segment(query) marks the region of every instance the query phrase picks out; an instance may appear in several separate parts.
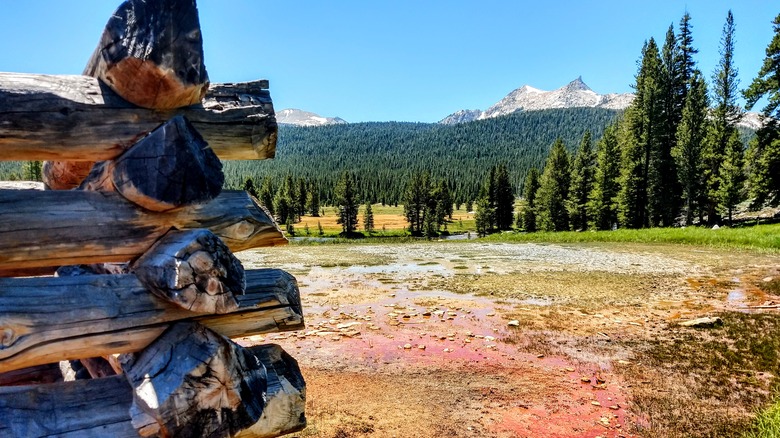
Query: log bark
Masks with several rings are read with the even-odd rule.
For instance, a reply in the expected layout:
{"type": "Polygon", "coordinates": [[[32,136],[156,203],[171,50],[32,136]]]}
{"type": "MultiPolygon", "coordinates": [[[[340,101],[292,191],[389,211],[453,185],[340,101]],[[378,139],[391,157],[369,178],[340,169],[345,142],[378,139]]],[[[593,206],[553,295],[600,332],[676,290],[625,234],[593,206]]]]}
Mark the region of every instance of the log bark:
{"type": "MultiPolygon", "coordinates": [[[[210,201],[221,192],[224,181],[221,162],[192,125],[182,116],[176,116],[157,128],[116,159],[97,163],[80,186],[82,190],[105,191],[116,191],[135,204],[152,211],[162,212],[189,205],[210,201]]],[[[66,162],[57,162],[64,166],[66,162]]],[[[70,162],[77,165],[82,162],[70,162]]]]}
{"type": "Polygon", "coordinates": [[[108,21],[97,47],[83,73],[100,79],[126,100],[142,107],[153,109],[169,109],[193,105],[201,101],[209,85],[208,77],[203,60],[203,44],[197,8],[194,0],[129,0],[122,3],[108,21]]]}
{"type": "Polygon", "coordinates": [[[145,135],[177,114],[185,115],[221,160],[274,158],[276,144],[277,126],[267,80],[243,83],[212,84],[202,104],[168,111],[155,111],[138,107],[126,101],[96,79],[86,76],[59,76],[0,72],[0,160],[102,161],[115,158],[145,135]]]}
{"type": "Polygon", "coordinates": [[[285,244],[286,240],[275,223],[255,200],[244,191],[225,191],[212,202],[191,206],[165,213],[153,213],[137,208],[118,194],[109,192],[0,190],[0,276],[24,275],[26,269],[97,263],[125,262],[133,260],[144,253],[171,228],[182,229],[206,228],[221,238],[233,252],[259,247],[285,244]]]}
{"type": "Polygon", "coordinates": [[[141,351],[175,321],[194,320],[227,337],[238,337],[268,332],[287,331],[303,328],[303,319],[298,288],[294,277],[280,270],[273,269],[247,270],[247,289],[245,294],[237,297],[238,309],[232,313],[217,315],[190,312],[150,293],[134,275],[87,275],[71,277],[0,278],[0,373],[26,367],[58,361],[141,351]]]}
{"type": "Polygon", "coordinates": [[[146,288],[158,296],[192,312],[205,313],[228,313],[238,309],[237,296],[244,294],[246,286],[244,269],[240,262],[220,239],[208,230],[200,229],[185,231],[171,231],[167,234],[133,264],[131,269],[146,288]]]}
{"type": "MultiPolygon", "coordinates": [[[[0,388],[0,436],[87,438],[97,437],[136,438],[140,435],[131,424],[130,410],[133,399],[133,390],[124,375],[107,378],[41,385],[0,388]]],[[[264,345],[247,348],[249,352],[259,359],[266,369],[266,406],[256,426],[234,436],[270,437],[302,430],[305,426],[304,408],[305,402],[305,383],[296,362],[277,345],[264,345]]]]}

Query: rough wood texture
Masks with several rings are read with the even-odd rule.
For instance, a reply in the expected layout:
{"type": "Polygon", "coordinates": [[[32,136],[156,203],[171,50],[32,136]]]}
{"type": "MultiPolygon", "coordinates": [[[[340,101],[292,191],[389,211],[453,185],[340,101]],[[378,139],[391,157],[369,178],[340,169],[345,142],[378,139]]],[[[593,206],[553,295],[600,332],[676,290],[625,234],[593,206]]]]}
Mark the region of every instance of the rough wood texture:
{"type": "Polygon", "coordinates": [[[218,437],[231,436],[257,422],[263,412],[266,389],[266,370],[260,361],[246,349],[196,323],[182,322],[173,325],[143,351],[121,356],[122,366],[133,390],[133,401],[130,411],[133,425],[141,436],[218,437]]]}
{"type": "Polygon", "coordinates": [[[6,372],[0,373],[0,386],[11,386],[53,383],[63,381],[63,377],[58,363],[48,363],[6,372]]]}
{"type": "Polygon", "coordinates": [[[94,163],[87,161],[44,161],[41,176],[46,187],[52,190],[67,190],[78,186],[90,171],[94,163]]]}
{"type": "MultiPolygon", "coordinates": [[[[135,438],[139,436],[132,425],[129,412],[133,399],[133,390],[124,376],[115,376],[107,378],[41,385],[0,388],[0,436],[19,437],[47,437],[54,436],[72,438],[91,437],[135,438]]],[[[277,345],[264,345],[246,349],[262,362],[266,370],[266,409],[258,421],[260,425],[264,422],[268,427],[251,428],[234,436],[270,437],[302,430],[305,426],[304,408],[305,400],[305,385],[296,362],[277,345]],[[280,412],[274,406],[289,406],[288,410],[280,412]],[[279,412],[282,418],[275,416],[274,412],[279,412]]]]}
{"type": "MultiPolygon", "coordinates": [[[[116,191],[135,204],[152,211],[163,212],[189,205],[208,202],[221,193],[224,180],[221,162],[192,125],[182,116],[176,116],[169,121],[161,125],[114,160],[95,163],[88,175],[80,184],[79,189],[91,191],[116,191]]],[[[70,164],[76,168],[85,162],[45,162],[55,163],[65,168],[70,164]]]]}
{"type": "MultiPolygon", "coordinates": [[[[221,192],[224,181],[221,162],[194,128],[183,116],[176,116],[169,121],[161,125],[113,161],[98,162],[78,188],[83,190],[102,191],[116,191],[135,204],[152,211],[162,212],[189,205],[210,201],[221,192]]],[[[77,165],[82,162],[71,162],[77,165]]]]}
{"type": "Polygon", "coordinates": [[[88,63],[83,74],[98,78],[107,84],[123,98],[139,106],[152,109],[170,109],[192,105],[201,101],[209,85],[208,77],[203,60],[203,45],[197,8],[194,0],[129,0],[122,3],[109,19],[96,49],[88,63]]]}
{"type": "Polygon", "coordinates": [[[0,278],[0,372],[63,360],[139,351],[148,345],[173,322],[184,320],[195,320],[224,336],[235,337],[268,332],[296,330],[304,327],[298,287],[294,277],[279,269],[247,270],[247,289],[245,294],[237,297],[238,309],[232,313],[220,315],[208,315],[191,312],[151,294],[134,275],[85,275],[70,277],[0,278]]]}
{"type": "Polygon", "coordinates": [[[165,213],[150,213],[136,207],[115,192],[0,190],[0,276],[24,275],[24,269],[82,264],[131,261],[144,253],[171,228],[182,229],[206,228],[221,238],[233,252],[258,247],[286,244],[286,240],[273,220],[248,194],[242,191],[225,191],[213,201],[206,204],[196,205],[165,213]]]}
{"type": "Polygon", "coordinates": [[[91,378],[101,378],[116,375],[117,373],[108,361],[108,360],[102,357],[94,357],[92,358],[80,359],[79,361],[88,372],[91,378]]]}
{"type": "Polygon", "coordinates": [[[132,265],[132,270],[138,278],[147,288],[158,296],[192,312],[221,314],[238,310],[237,296],[244,294],[246,286],[245,273],[240,261],[235,257],[221,240],[208,230],[199,229],[184,231],[170,231],[132,265]]]}
{"type": "Polygon", "coordinates": [[[148,133],[177,114],[185,115],[218,156],[224,160],[274,158],[278,128],[266,80],[244,83],[213,84],[202,104],[169,111],[154,111],[135,106],[126,101],[96,79],[86,76],[61,76],[9,73],[0,74],[0,160],[31,160],[96,161],[113,159],[148,133]]]}

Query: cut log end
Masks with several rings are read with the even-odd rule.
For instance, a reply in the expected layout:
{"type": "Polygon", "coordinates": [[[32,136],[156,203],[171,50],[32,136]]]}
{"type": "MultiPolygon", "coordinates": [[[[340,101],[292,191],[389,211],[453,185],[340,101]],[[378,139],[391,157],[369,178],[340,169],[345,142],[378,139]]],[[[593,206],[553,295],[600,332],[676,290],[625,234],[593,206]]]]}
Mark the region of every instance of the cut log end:
{"type": "Polygon", "coordinates": [[[188,106],[201,102],[209,85],[208,75],[203,61],[203,45],[197,8],[194,0],[127,0],[119,6],[108,22],[97,47],[83,74],[99,78],[126,100],[144,108],[164,110],[188,106]]]}
{"type": "Polygon", "coordinates": [[[132,269],[144,285],[160,297],[171,301],[183,308],[200,313],[227,313],[238,309],[236,296],[244,294],[246,287],[246,280],[243,266],[222,241],[210,231],[201,229],[189,231],[171,231],[134,263],[132,269]]]}
{"type": "Polygon", "coordinates": [[[122,366],[133,389],[133,402],[130,412],[134,426],[141,436],[231,436],[257,422],[263,412],[267,387],[265,366],[249,351],[196,323],[176,323],[141,353],[122,356],[122,366]]]}
{"type": "Polygon", "coordinates": [[[182,116],[177,116],[153,131],[113,162],[112,179],[115,189],[131,202],[153,211],[166,211],[185,206],[209,201],[218,196],[222,189],[224,177],[220,160],[188,120],[182,116]]]}
{"type": "Polygon", "coordinates": [[[78,187],[90,172],[93,166],[94,162],[88,161],[46,161],[43,163],[42,178],[46,187],[52,190],[69,190],[78,187]]]}
{"type": "Polygon", "coordinates": [[[130,97],[129,101],[141,107],[160,110],[168,110],[198,104],[203,100],[208,89],[209,83],[189,84],[182,82],[179,74],[171,69],[163,68],[153,61],[134,58],[129,58],[121,61],[105,72],[101,77],[118,95],[130,97]]]}

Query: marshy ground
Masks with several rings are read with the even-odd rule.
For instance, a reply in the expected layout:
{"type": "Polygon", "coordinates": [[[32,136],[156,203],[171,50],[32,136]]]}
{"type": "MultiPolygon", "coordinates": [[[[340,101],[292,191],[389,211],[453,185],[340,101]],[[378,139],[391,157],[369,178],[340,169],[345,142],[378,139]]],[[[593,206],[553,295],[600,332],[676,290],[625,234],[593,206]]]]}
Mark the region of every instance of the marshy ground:
{"type": "Polygon", "coordinates": [[[675,245],[599,244],[552,245],[471,241],[371,245],[367,244],[297,245],[238,253],[246,268],[277,267],[288,270],[298,278],[307,324],[306,331],[245,338],[240,343],[278,342],[298,360],[307,381],[307,427],[299,437],[390,437],[491,436],[502,437],[737,436],[750,425],[755,412],[776,397],[780,351],[780,255],[675,245]],[[702,316],[720,316],[723,324],[712,328],[686,328],[678,323],[702,316]]]}

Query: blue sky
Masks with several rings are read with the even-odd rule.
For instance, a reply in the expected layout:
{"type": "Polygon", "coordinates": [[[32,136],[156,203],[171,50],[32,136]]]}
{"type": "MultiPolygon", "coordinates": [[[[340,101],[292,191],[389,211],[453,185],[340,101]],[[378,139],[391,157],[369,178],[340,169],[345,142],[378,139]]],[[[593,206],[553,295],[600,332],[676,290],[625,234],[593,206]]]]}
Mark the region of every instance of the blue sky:
{"type": "MultiPolygon", "coordinates": [[[[276,109],[300,108],[328,116],[339,116],[350,122],[388,120],[434,122],[459,109],[484,109],[524,83],[545,90],[557,89],[579,76],[597,93],[629,92],[643,41],[654,36],[661,46],[669,24],[676,25],[686,9],[692,16],[694,43],[700,68],[709,79],[718,61],[719,40],[728,8],[733,10],[737,29],[735,57],[743,89],[757,73],[772,35],[771,21],[780,11],[775,2],[768,0],[722,1],[718,0],[665,1],[661,0],[545,1],[380,1],[376,0],[330,1],[198,0],[204,40],[205,62],[212,82],[231,82],[268,78],[276,109]]],[[[120,2],[105,0],[0,0],[0,71],[79,74],[95,47],[107,19],[120,2]]]]}

